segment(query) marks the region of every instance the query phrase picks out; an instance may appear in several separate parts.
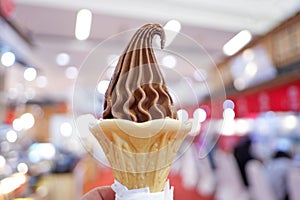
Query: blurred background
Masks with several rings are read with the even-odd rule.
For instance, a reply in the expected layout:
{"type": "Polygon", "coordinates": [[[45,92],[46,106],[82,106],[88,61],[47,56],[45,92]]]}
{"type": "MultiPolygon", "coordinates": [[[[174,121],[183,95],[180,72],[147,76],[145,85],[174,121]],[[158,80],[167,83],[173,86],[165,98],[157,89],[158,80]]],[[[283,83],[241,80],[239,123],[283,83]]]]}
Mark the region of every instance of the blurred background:
{"type": "Polygon", "coordinates": [[[49,200],[64,199],[78,199],[92,188],[113,183],[113,177],[110,168],[104,163],[98,162],[94,157],[103,157],[101,150],[91,139],[79,136],[73,116],[89,113],[101,117],[104,93],[119,56],[130,39],[119,34],[130,30],[129,35],[146,23],[160,23],[176,37],[172,40],[167,41],[170,54],[156,50],[157,59],[181,118],[195,118],[201,129],[190,134],[187,139],[188,148],[182,148],[177,160],[173,163],[170,175],[171,185],[175,185],[175,199],[212,199],[221,200],[238,199],[265,200],[300,199],[300,193],[297,188],[300,183],[300,0],[254,0],[250,1],[232,0],[223,1],[211,0],[203,0],[123,1],[119,0],[105,1],[88,0],[0,0],[0,199],[45,199],[49,200]],[[86,57],[91,54],[97,45],[103,43],[113,35],[116,39],[101,46],[93,58],[85,62],[86,57]],[[73,106],[75,90],[76,107],[73,106]],[[95,70],[83,70],[88,66],[95,70]],[[97,106],[93,105],[95,98],[97,106]]]}

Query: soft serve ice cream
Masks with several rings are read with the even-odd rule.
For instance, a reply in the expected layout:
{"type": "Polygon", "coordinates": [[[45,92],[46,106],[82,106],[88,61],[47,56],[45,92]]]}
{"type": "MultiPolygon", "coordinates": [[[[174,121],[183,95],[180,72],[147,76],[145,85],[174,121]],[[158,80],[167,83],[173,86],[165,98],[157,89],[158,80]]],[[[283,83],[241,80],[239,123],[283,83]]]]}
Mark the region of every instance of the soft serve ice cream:
{"type": "Polygon", "coordinates": [[[157,24],[146,24],[135,33],[119,60],[105,96],[103,119],[113,118],[122,119],[127,119],[136,122],[143,122],[156,119],[161,119],[167,117],[175,119],[177,118],[177,113],[172,101],[171,97],[166,87],[165,82],[156,60],[152,46],[152,41],[155,34],[159,35],[161,38],[161,47],[164,48],[165,36],[163,28],[157,24]]]}
{"type": "Polygon", "coordinates": [[[159,35],[161,39],[161,47],[164,47],[165,36],[163,28],[157,24],[146,24],[139,29],[134,35],[123,53],[120,57],[113,76],[105,95],[104,112],[102,118],[95,123],[91,125],[90,129],[103,149],[108,160],[112,168],[115,180],[123,185],[128,189],[148,188],[149,191],[156,194],[164,190],[166,191],[165,185],[173,160],[183,140],[191,128],[191,122],[184,123],[177,120],[177,113],[156,60],[152,46],[152,42],[154,35],[159,35]]]}

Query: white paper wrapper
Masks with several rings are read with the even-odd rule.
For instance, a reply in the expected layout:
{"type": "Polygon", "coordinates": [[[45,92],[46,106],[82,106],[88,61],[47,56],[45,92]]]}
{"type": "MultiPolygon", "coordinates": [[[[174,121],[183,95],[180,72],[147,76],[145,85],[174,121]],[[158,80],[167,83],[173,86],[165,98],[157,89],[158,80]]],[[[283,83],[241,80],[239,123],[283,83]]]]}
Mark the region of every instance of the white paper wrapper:
{"type": "Polygon", "coordinates": [[[114,190],[116,194],[115,196],[115,200],[141,200],[139,199],[148,200],[173,200],[173,198],[174,186],[170,187],[169,180],[166,183],[164,187],[164,191],[160,192],[152,193],[150,193],[150,189],[148,187],[144,188],[135,189],[129,190],[123,185],[117,181],[115,180],[113,185],[111,186],[113,190],[114,190]]]}

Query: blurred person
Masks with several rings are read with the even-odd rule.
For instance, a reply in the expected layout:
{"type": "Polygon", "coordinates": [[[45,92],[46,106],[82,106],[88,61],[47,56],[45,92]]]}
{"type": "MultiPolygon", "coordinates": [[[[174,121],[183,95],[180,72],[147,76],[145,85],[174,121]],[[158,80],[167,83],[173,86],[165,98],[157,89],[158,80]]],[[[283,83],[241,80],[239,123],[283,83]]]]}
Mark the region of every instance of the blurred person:
{"type": "Polygon", "coordinates": [[[277,150],[274,154],[271,160],[267,161],[265,166],[266,172],[267,177],[270,183],[271,188],[272,188],[276,198],[276,200],[287,200],[289,199],[287,189],[287,178],[288,172],[291,167],[292,163],[291,156],[288,152],[280,150],[277,150]]]}
{"type": "Polygon", "coordinates": [[[236,145],[233,150],[233,153],[238,165],[241,175],[243,182],[246,187],[248,187],[249,184],[248,183],[245,166],[248,162],[249,161],[255,159],[251,152],[252,141],[249,135],[246,135],[241,141],[241,142],[236,145]]]}
{"type": "Polygon", "coordinates": [[[98,187],[88,192],[82,197],[81,196],[81,200],[114,200],[115,198],[115,193],[110,186],[101,186],[103,187],[98,187]]]}

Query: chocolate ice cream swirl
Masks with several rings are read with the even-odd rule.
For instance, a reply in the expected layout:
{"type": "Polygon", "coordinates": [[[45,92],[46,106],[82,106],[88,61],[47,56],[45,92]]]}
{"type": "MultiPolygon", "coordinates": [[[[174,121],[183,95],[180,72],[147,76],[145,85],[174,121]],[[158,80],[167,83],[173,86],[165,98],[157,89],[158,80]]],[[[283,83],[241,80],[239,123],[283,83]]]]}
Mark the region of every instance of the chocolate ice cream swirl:
{"type": "Polygon", "coordinates": [[[123,53],[120,57],[112,78],[105,95],[103,119],[113,119],[113,118],[130,120],[136,122],[143,122],[155,119],[161,119],[167,117],[177,119],[177,113],[172,101],[171,97],[168,91],[163,77],[156,60],[152,46],[152,41],[155,34],[159,35],[161,39],[161,48],[164,48],[165,36],[163,28],[158,24],[146,24],[137,30],[123,53]]]}

